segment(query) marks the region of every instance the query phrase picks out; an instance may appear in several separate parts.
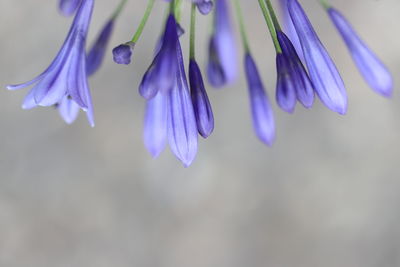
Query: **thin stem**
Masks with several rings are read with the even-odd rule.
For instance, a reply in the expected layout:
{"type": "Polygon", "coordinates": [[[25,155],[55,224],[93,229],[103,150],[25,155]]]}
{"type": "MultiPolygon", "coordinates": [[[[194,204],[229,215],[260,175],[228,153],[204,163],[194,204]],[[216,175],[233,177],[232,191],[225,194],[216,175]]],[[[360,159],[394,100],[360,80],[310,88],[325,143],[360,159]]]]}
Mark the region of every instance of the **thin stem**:
{"type": "Polygon", "coordinates": [[[331,7],[331,6],[328,0],[320,0],[321,5],[326,9],[332,8],[331,7]]]}
{"type": "Polygon", "coordinates": [[[270,16],[271,17],[276,31],[281,31],[281,28],[279,22],[275,13],[274,9],[270,0],[265,0],[267,5],[270,16]]]}
{"type": "Polygon", "coordinates": [[[266,22],[272,39],[277,53],[282,53],[282,50],[280,46],[279,42],[277,38],[277,34],[272,20],[268,11],[268,9],[265,3],[265,0],[258,0],[260,7],[264,16],[266,22]]]}
{"type": "Polygon", "coordinates": [[[121,0],[121,1],[117,8],[114,12],[111,18],[114,19],[119,16],[119,15],[123,9],[127,1],[128,0],[121,0]]]}
{"type": "Polygon", "coordinates": [[[195,59],[195,36],[196,18],[196,4],[194,3],[192,3],[191,8],[191,13],[190,32],[190,59],[195,59]]]}
{"type": "Polygon", "coordinates": [[[136,32],[131,41],[135,43],[136,43],[138,39],[139,39],[142,33],[148,19],[151,13],[155,0],[149,0],[145,12],[138,28],[136,32]]]}
{"type": "Polygon", "coordinates": [[[240,32],[244,48],[246,53],[247,53],[250,51],[249,46],[247,35],[245,30],[244,21],[240,5],[239,0],[235,0],[234,2],[236,9],[237,16],[239,21],[240,32]]]}
{"type": "Polygon", "coordinates": [[[183,0],[172,0],[175,2],[174,5],[174,14],[177,22],[179,23],[181,20],[182,14],[182,10],[184,2],[183,0]]]}

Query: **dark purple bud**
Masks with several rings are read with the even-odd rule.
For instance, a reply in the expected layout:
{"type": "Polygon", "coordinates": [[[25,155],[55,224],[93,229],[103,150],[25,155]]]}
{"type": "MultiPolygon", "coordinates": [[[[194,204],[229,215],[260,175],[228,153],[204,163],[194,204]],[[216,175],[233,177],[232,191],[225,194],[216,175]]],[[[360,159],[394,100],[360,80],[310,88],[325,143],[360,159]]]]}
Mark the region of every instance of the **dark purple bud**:
{"type": "Polygon", "coordinates": [[[62,14],[66,16],[70,16],[73,15],[81,2],[81,0],[59,0],[59,8],[62,14]]]}
{"type": "Polygon", "coordinates": [[[237,75],[237,61],[236,46],[233,29],[229,12],[229,6],[226,0],[216,0],[215,5],[214,30],[213,36],[211,38],[209,46],[209,56],[208,71],[207,71],[209,82],[215,87],[220,87],[233,81],[237,75]]]}
{"type": "Polygon", "coordinates": [[[111,20],[107,22],[102,30],[99,35],[91,49],[89,51],[87,58],[87,74],[88,76],[92,75],[98,70],[102,63],[104,59],[105,54],[114,26],[114,19],[111,19],[111,20]]]}
{"type": "Polygon", "coordinates": [[[278,40],[284,56],[289,65],[288,67],[289,69],[288,74],[293,84],[297,99],[304,107],[308,108],[312,107],[314,100],[314,89],[306,70],[299,57],[294,47],[289,39],[282,31],[278,31],[277,34],[278,40]]]}
{"type": "Polygon", "coordinates": [[[158,157],[165,147],[167,138],[167,101],[166,97],[159,93],[147,102],[145,115],[144,126],[144,143],[147,149],[154,158],[158,157]]]}
{"type": "Polygon", "coordinates": [[[328,108],[341,114],[345,114],[347,109],[347,95],[343,81],[333,61],[319,39],[304,11],[297,0],[288,0],[288,4],[289,12],[296,30],[301,43],[305,61],[310,75],[310,78],[318,95],[321,100],[328,108]]]}
{"type": "Polygon", "coordinates": [[[291,75],[291,68],[290,63],[287,59],[282,53],[278,53],[276,57],[277,77],[276,100],[281,109],[289,113],[293,112],[296,104],[295,81],[291,75]]]}
{"type": "Polygon", "coordinates": [[[23,106],[25,108],[31,108],[36,105],[41,106],[53,106],[61,101],[66,96],[70,97],[77,105],[87,113],[89,123],[94,127],[93,109],[91,97],[88,85],[86,69],[86,59],[85,42],[94,4],[94,0],[84,0],[79,7],[68,35],[63,45],[58,54],[48,68],[41,74],[32,80],[22,84],[16,85],[10,85],[6,87],[10,90],[14,90],[26,87],[35,84],[25,99],[23,106]]]}
{"type": "Polygon", "coordinates": [[[193,106],[196,118],[197,126],[199,134],[203,137],[206,138],[211,134],[214,128],[214,119],[212,110],[210,102],[206,91],[204,85],[203,79],[199,68],[197,62],[191,58],[189,66],[189,75],[190,89],[193,106]]]}
{"type": "Polygon", "coordinates": [[[177,53],[178,68],[175,73],[174,85],[168,93],[168,137],[170,148],[177,158],[187,167],[192,163],[197,153],[198,139],[198,133],[196,121],[185,72],[182,53],[180,45],[178,40],[177,45],[177,53]]]}
{"type": "Polygon", "coordinates": [[[252,116],[253,124],[254,129],[259,139],[266,144],[270,146],[272,145],[275,139],[275,123],[272,109],[260,77],[256,66],[254,61],[250,54],[245,54],[245,68],[246,76],[248,84],[249,94],[251,105],[252,116]]]}
{"type": "Polygon", "coordinates": [[[112,52],[113,54],[113,58],[114,62],[118,64],[122,64],[129,65],[131,62],[132,53],[134,48],[135,44],[134,42],[128,42],[123,44],[122,44],[114,48],[112,52]]]}
{"type": "Polygon", "coordinates": [[[331,7],[328,9],[328,13],[333,22],[340,33],[348,48],[353,59],[362,75],[371,88],[380,94],[386,97],[391,97],[393,90],[393,80],[391,74],[385,66],[360,38],[349,23],[338,10],[331,7]]]}

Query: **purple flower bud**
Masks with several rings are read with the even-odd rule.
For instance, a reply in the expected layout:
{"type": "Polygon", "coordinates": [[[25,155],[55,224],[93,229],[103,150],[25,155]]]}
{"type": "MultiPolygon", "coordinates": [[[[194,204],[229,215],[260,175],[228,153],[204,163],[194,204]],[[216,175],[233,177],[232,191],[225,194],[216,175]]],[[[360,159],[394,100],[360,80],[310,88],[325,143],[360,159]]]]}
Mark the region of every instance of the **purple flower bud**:
{"type": "Polygon", "coordinates": [[[128,42],[123,44],[122,44],[114,48],[112,52],[113,54],[113,58],[114,62],[118,64],[122,64],[129,65],[131,62],[132,52],[134,48],[135,44],[134,42],[128,42]]]}
{"type": "Polygon", "coordinates": [[[215,8],[214,29],[214,33],[210,40],[209,51],[209,56],[208,71],[207,71],[209,82],[215,87],[221,87],[231,82],[236,78],[237,72],[237,59],[235,39],[230,16],[228,3],[224,0],[216,0],[215,8]]]}
{"type": "Polygon", "coordinates": [[[99,68],[103,62],[105,53],[112,33],[114,26],[114,19],[112,19],[106,23],[100,34],[92,47],[89,51],[87,58],[87,75],[90,76],[94,74],[99,68]]]}
{"type": "Polygon", "coordinates": [[[288,0],[279,0],[280,8],[283,19],[283,28],[290,39],[295,49],[299,54],[297,55],[302,59],[303,54],[300,42],[290,16],[288,9],[288,3],[287,5],[288,0]]]}
{"type": "Polygon", "coordinates": [[[189,65],[189,75],[190,89],[193,106],[196,118],[197,126],[199,133],[202,137],[207,138],[212,132],[214,128],[214,119],[212,110],[210,102],[206,91],[204,85],[203,79],[199,68],[197,62],[193,59],[191,59],[189,65]]]}
{"type": "Polygon", "coordinates": [[[144,143],[147,149],[154,158],[158,157],[165,147],[167,138],[167,100],[165,96],[159,93],[147,102],[144,125],[144,143]]]}
{"type": "Polygon", "coordinates": [[[62,14],[66,16],[71,16],[76,10],[81,2],[81,0],[59,0],[59,8],[62,14]]]}
{"type": "Polygon", "coordinates": [[[313,86],[307,73],[293,45],[289,39],[282,31],[278,31],[277,35],[280,46],[282,50],[282,53],[286,60],[282,60],[288,64],[285,68],[287,68],[289,77],[288,78],[292,80],[291,84],[293,84],[294,90],[296,94],[297,99],[304,107],[308,108],[312,107],[314,100],[314,91],[313,86]]]}
{"type": "Polygon", "coordinates": [[[170,148],[177,158],[187,167],[192,163],[197,153],[198,139],[197,140],[198,133],[195,116],[187,82],[184,66],[182,53],[180,45],[178,40],[177,45],[177,53],[178,68],[175,73],[174,85],[168,93],[168,136],[170,148]]]}
{"type": "Polygon", "coordinates": [[[140,94],[147,99],[153,97],[159,91],[166,93],[174,86],[175,80],[175,74],[178,68],[177,55],[177,50],[176,48],[178,40],[177,29],[177,25],[174,17],[171,13],[167,20],[165,30],[162,39],[162,44],[152,63],[151,64],[145,74],[140,85],[140,94]]]}
{"type": "Polygon", "coordinates": [[[94,127],[93,110],[91,97],[88,85],[86,69],[86,60],[85,43],[94,3],[94,0],[84,0],[80,6],[77,12],[69,33],[60,51],[48,68],[41,74],[32,80],[22,84],[16,85],[10,85],[6,87],[10,90],[14,90],[26,87],[35,84],[25,99],[23,108],[31,108],[36,105],[43,106],[52,106],[60,102],[66,96],[70,97],[82,109],[87,112],[89,123],[94,127]]]}
{"type": "Polygon", "coordinates": [[[201,14],[205,15],[209,14],[212,10],[213,8],[213,4],[212,0],[192,0],[192,2],[196,3],[198,9],[201,14]]]}
{"type": "Polygon", "coordinates": [[[301,43],[305,61],[310,75],[311,80],[318,95],[321,100],[328,108],[341,114],[345,114],[347,109],[347,96],[344,84],[336,67],[325,48],[324,48],[304,11],[297,0],[288,0],[288,4],[289,12],[296,30],[301,43]]]}
{"type": "Polygon", "coordinates": [[[251,105],[252,116],[253,124],[254,129],[259,139],[266,144],[270,146],[273,144],[275,137],[275,124],[274,119],[273,112],[263,85],[256,66],[254,61],[250,54],[245,54],[245,69],[248,86],[251,105]]]}
{"type": "Polygon", "coordinates": [[[294,80],[291,74],[291,68],[290,63],[286,56],[279,52],[276,57],[277,76],[276,100],[281,109],[289,113],[293,113],[296,103],[296,96],[294,80]]]}
{"type": "Polygon", "coordinates": [[[333,8],[329,8],[328,13],[333,22],[340,33],[348,48],[354,61],[356,64],[359,70],[370,87],[380,94],[386,97],[391,97],[393,90],[393,82],[392,77],[389,71],[373,52],[370,50],[353,29],[349,22],[347,21],[339,11],[333,8]]]}

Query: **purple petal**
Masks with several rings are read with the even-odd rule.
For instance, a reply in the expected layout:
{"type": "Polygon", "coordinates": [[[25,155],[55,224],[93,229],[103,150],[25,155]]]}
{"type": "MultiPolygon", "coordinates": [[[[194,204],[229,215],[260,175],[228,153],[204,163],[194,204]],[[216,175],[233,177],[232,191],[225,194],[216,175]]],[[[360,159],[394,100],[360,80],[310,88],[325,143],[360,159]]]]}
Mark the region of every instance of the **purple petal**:
{"type": "Polygon", "coordinates": [[[237,77],[237,58],[235,38],[230,16],[228,3],[224,0],[216,0],[215,8],[214,31],[210,41],[208,76],[210,83],[215,87],[220,87],[232,82],[237,77]],[[212,73],[216,70],[216,74],[212,73]]]}
{"type": "Polygon", "coordinates": [[[198,132],[193,107],[188,88],[188,85],[184,68],[181,48],[178,40],[177,45],[177,53],[179,65],[178,71],[176,72],[175,87],[174,85],[168,94],[168,138],[171,150],[180,161],[187,167],[193,162],[197,152],[198,138],[197,140],[198,132]]]}
{"type": "Polygon", "coordinates": [[[364,78],[370,86],[373,89],[378,93],[389,98],[392,94],[393,90],[393,82],[391,74],[381,61],[378,58],[366,45],[360,38],[349,23],[338,10],[329,7],[328,12],[333,22],[343,38],[350,52],[353,59],[364,78]]]}
{"type": "Polygon", "coordinates": [[[167,106],[166,99],[160,92],[156,96],[147,102],[146,109],[144,125],[144,143],[147,149],[154,158],[158,157],[164,149],[166,144],[167,134],[167,106]]]}
{"type": "Polygon", "coordinates": [[[272,145],[275,139],[275,123],[272,109],[260,77],[256,66],[254,61],[250,54],[245,54],[245,66],[246,76],[248,84],[252,115],[253,125],[255,131],[259,139],[266,144],[270,146],[272,145]]]}
{"type": "Polygon", "coordinates": [[[318,95],[321,100],[328,108],[341,114],[345,114],[347,109],[347,96],[344,84],[336,67],[326,50],[320,41],[316,33],[302,8],[297,0],[289,0],[288,3],[289,12],[301,43],[305,61],[310,75],[311,80],[318,95]]]}
{"type": "Polygon", "coordinates": [[[314,100],[314,89],[307,72],[298,55],[292,43],[286,35],[282,31],[278,31],[277,35],[283,54],[289,62],[289,74],[293,80],[293,82],[296,94],[298,100],[304,107],[308,108],[312,107],[314,100]]]}
{"type": "Polygon", "coordinates": [[[300,42],[290,16],[288,9],[288,0],[279,0],[280,7],[283,19],[283,28],[289,37],[293,44],[293,45],[301,58],[303,60],[302,56],[303,56],[302,48],[300,42]]]}
{"type": "Polygon", "coordinates": [[[87,74],[88,76],[92,75],[98,70],[102,63],[104,59],[105,54],[114,26],[114,19],[110,19],[105,25],[99,35],[94,44],[90,50],[87,56],[87,74]]]}
{"type": "Polygon", "coordinates": [[[66,96],[58,103],[60,104],[56,105],[60,115],[67,124],[72,124],[76,119],[79,113],[80,108],[70,97],[66,96]]]}
{"type": "Polygon", "coordinates": [[[276,59],[277,73],[277,77],[276,100],[279,106],[285,111],[289,113],[293,113],[296,103],[296,96],[294,80],[290,73],[291,69],[290,63],[287,59],[282,53],[278,53],[276,59]]]}
{"type": "Polygon", "coordinates": [[[213,7],[213,2],[210,0],[195,0],[194,3],[196,3],[198,9],[201,14],[206,15],[210,13],[212,11],[213,7]]]}
{"type": "Polygon", "coordinates": [[[189,77],[192,101],[199,133],[202,137],[207,138],[212,132],[214,128],[214,119],[212,110],[210,102],[204,86],[203,78],[202,77],[201,72],[196,61],[191,58],[189,66],[189,77]]]}
{"type": "Polygon", "coordinates": [[[71,16],[76,10],[81,2],[81,0],[59,0],[59,8],[62,14],[66,16],[71,16]]]}

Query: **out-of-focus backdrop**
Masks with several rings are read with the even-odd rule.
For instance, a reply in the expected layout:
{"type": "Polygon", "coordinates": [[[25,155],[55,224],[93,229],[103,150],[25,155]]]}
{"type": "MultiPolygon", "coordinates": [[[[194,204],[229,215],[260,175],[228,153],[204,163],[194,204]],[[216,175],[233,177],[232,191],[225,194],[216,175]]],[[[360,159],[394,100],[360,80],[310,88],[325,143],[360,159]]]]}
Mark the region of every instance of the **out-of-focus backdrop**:
{"type": "MultiPolygon", "coordinates": [[[[152,59],[153,48],[161,28],[165,4],[158,2],[142,37],[135,49],[133,63],[129,66],[114,65],[109,51],[102,69],[90,81],[95,106],[96,128],[90,128],[83,113],[75,124],[67,127],[55,111],[43,108],[23,112],[20,106],[27,89],[16,92],[0,90],[0,266],[9,267],[111,267],[145,266],[154,267],[287,267],[377,267],[400,267],[400,93],[397,85],[393,99],[386,99],[376,94],[366,85],[356,69],[341,39],[317,1],[302,0],[303,5],[321,38],[339,67],[349,93],[349,108],[347,116],[339,116],[317,103],[311,111],[298,106],[294,115],[285,114],[274,105],[277,124],[277,141],[271,149],[258,141],[252,130],[246,84],[242,73],[236,84],[222,90],[208,89],[215,113],[216,125],[214,134],[206,141],[200,140],[199,153],[193,165],[185,170],[168,149],[157,160],[152,160],[142,144],[142,124],[144,102],[137,93],[138,82],[152,59]]],[[[62,43],[72,20],[58,15],[56,0],[1,0],[0,5],[0,82],[3,89],[5,84],[23,82],[39,74],[52,60],[62,43]]],[[[400,74],[400,2],[396,0],[332,0],[333,4],[343,12],[367,42],[387,64],[397,82],[400,74]]],[[[270,97],[274,100],[275,58],[273,47],[256,1],[242,0],[251,46],[270,97]]],[[[146,0],[131,0],[119,20],[111,42],[113,46],[128,40],[137,26],[145,6],[146,0]]],[[[118,1],[97,0],[89,36],[90,44],[118,1]]],[[[199,19],[198,44],[199,61],[204,70],[211,18],[199,19]]],[[[188,34],[181,39],[187,55],[188,34]]],[[[188,8],[183,19],[183,25],[188,28],[188,8]]]]}

